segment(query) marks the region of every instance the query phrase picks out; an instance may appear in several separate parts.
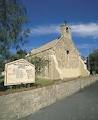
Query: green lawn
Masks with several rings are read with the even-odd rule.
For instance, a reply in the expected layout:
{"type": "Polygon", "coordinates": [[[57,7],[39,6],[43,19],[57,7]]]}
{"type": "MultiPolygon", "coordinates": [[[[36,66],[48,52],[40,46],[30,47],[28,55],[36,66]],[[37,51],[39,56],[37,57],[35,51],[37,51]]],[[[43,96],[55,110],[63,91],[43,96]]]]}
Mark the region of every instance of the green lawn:
{"type": "Polygon", "coordinates": [[[54,81],[53,80],[43,79],[36,79],[36,84],[40,86],[45,86],[54,84],[54,81]]]}
{"type": "MultiPolygon", "coordinates": [[[[49,85],[54,84],[54,81],[53,80],[43,79],[36,79],[35,81],[35,85],[41,86],[45,86],[49,85]]],[[[0,77],[0,83],[1,85],[4,81],[4,77],[0,77]]]]}
{"type": "MultiPolygon", "coordinates": [[[[10,94],[10,93],[14,93],[14,92],[21,92],[21,91],[30,90],[30,89],[38,88],[38,87],[44,87],[45,86],[51,85],[54,84],[55,82],[51,80],[48,80],[48,79],[36,79],[36,82],[34,84],[26,84],[26,85],[21,84],[21,85],[15,85],[15,86],[12,86],[12,89],[11,88],[9,89],[9,87],[6,87],[4,86],[4,77],[0,77],[0,93],[2,93],[3,92],[3,94],[10,94]]],[[[11,87],[11,86],[10,87],[11,87]]]]}

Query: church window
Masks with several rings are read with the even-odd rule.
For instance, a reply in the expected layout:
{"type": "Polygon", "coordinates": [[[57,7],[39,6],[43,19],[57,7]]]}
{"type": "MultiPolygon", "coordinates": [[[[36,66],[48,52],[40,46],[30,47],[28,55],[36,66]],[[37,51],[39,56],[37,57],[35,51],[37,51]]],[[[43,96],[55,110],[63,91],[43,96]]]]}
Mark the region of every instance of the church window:
{"type": "Polygon", "coordinates": [[[66,51],[68,56],[69,53],[69,50],[66,51]]]}
{"type": "Polygon", "coordinates": [[[66,32],[69,32],[68,27],[66,27],[66,32]]]}

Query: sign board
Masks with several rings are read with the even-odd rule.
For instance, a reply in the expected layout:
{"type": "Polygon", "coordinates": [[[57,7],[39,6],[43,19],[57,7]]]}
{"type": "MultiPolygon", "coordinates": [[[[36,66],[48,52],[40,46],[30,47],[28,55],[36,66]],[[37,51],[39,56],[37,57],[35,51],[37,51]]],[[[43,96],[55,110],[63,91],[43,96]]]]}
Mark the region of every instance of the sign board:
{"type": "Polygon", "coordinates": [[[12,85],[24,84],[29,83],[35,83],[35,66],[27,61],[23,59],[19,59],[19,60],[14,61],[6,64],[5,67],[5,77],[4,84],[5,86],[12,85]]]}

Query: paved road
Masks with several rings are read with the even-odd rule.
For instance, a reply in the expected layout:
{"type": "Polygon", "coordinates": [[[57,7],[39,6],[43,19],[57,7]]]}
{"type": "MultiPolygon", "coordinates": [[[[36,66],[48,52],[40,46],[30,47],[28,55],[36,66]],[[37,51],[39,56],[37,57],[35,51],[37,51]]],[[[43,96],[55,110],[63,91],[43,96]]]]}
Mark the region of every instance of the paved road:
{"type": "Polygon", "coordinates": [[[98,120],[98,81],[97,83],[89,87],[84,89],[84,90],[73,95],[67,98],[63,98],[65,99],[59,101],[56,103],[37,112],[21,120],[98,120]]]}

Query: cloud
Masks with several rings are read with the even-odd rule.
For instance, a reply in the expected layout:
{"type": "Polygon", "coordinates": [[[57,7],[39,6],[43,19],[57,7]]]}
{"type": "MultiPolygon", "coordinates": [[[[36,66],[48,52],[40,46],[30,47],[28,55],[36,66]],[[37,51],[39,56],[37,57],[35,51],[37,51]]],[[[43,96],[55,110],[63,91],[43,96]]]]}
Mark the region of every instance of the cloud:
{"type": "Polygon", "coordinates": [[[47,25],[45,26],[36,26],[35,28],[31,28],[31,33],[29,33],[33,36],[46,35],[59,33],[60,32],[59,28],[60,30],[59,25],[47,25]]]}
{"type": "MultiPolygon", "coordinates": [[[[70,25],[73,35],[81,37],[89,37],[98,38],[98,23],[89,23],[85,24],[72,24],[70,25]]],[[[55,34],[59,34],[60,32],[60,25],[56,25],[52,24],[50,25],[37,26],[35,27],[30,29],[30,34],[29,35],[33,36],[46,35],[55,34]]]]}
{"type": "Polygon", "coordinates": [[[81,24],[71,25],[72,31],[74,35],[82,37],[89,37],[98,38],[98,23],[89,23],[87,24],[81,24]]]}

